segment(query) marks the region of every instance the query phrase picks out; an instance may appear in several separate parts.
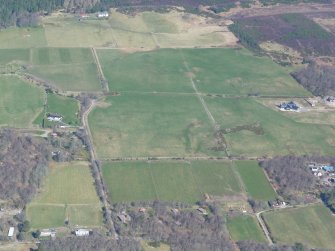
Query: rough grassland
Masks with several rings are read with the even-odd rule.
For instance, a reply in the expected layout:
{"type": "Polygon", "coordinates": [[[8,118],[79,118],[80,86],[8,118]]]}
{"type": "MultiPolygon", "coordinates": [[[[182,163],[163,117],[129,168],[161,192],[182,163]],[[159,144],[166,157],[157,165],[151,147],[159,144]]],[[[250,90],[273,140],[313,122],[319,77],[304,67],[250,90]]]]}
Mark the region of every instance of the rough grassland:
{"type": "Polygon", "coordinates": [[[93,183],[93,179],[90,173],[90,169],[86,163],[72,163],[70,164],[59,164],[52,166],[51,171],[46,181],[45,187],[41,194],[36,197],[30,205],[28,205],[27,214],[28,219],[31,221],[33,228],[49,227],[56,227],[63,226],[65,219],[68,219],[71,225],[81,225],[96,226],[101,224],[101,207],[93,183]],[[62,213],[58,212],[55,216],[53,212],[62,210],[62,213]]]}
{"type": "Polygon", "coordinates": [[[29,62],[30,58],[30,56],[29,49],[0,49],[0,65],[4,65],[10,63],[14,61],[27,62],[29,62]]]}
{"type": "Polygon", "coordinates": [[[27,70],[32,74],[41,78],[64,91],[99,91],[101,88],[98,76],[97,68],[94,61],[91,51],[87,48],[76,48],[72,49],[68,48],[41,48],[37,49],[33,49],[32,58],[33,66],[27,70]]]}
{"type": "Polygon", "coordinates": [[[235,195],[241,192],[240,186],[228,162],[216,162],[212,161],[206,162],[194,162],[189,163],[183,162],[124,162],[104,163],[103,170],[104,179],[108,189],[110,198],[112,202],[129,201],[145,201],[158,199],[164,201],[176,201],[193,203],[201,199],[204,193],[220,196],[229,195],[235,195]]]}
{"type": "Polygon", "coordinates": [[[43,108],[43,92],[41,88],[36,87],[24,82],[18,78],[13,76],[1,76],[0,79],[0,125],[4,125],[16,127],[31,127],[32,122],[37,115],[43,108]]]}
{"type": "Polygon", "coordinates": [[[318,248],[325,248],[332,249],[335,245],[335,240],[333,234],[335,230],[335,218],[325,206],[321,205],[315,205],[302,208],[294,209],[287,209],[279,211],[265,213],[264,216],[265,220],[269,227],[272,235],[276,242],[282,243],[293,244],[297,242],[305,243],[311,247],[318,248]]]}
{"type": "Polygon", "coordinates": [[[115,41],[113,36],[113,32],[110,28],[110,26],[106,20],[94,20],[78,21],[78,19],[74,17],[58,17],[52,16],[47,18],[43,19],[45,30],[45,35],[47,40],[48,46],[53,47],[90,47],[94,46],[115,45],[115,41]]]}
{"type": "Polygon", "coordinates": [[[93,141],[99,158],[150,156],[185,156],[224,155],[224,151],[216,152],[212,149],[216,143],[213,138],[213,130],[208,122],[208,118],[196,96],[161,95],[137,94],[123,94],[120,96],[114,96],[107,98],[105,103],[111,105],[107,107],[98,107],[90,113],[89,118],[90,127],[93,137],[93,141]]]}
{"type": "Polygon", "coordinates": [[[49,46],[60,47],[105,47],[103,46],[125,48],[130,47],[134,47],[138,48],[142,47],[147,48],[155,48],[154,42],[150,33],[135,32],[120,28],[121,29],[114,28],[112,24],[107,20],[97,20],[91,19],[79,21],[77,18],[71,17],[51,17],[44,19],[44,24],[46,37],[49,46]]]}
{"type": "Polygon", "coordinates": [[[39,27],[35,28],[13,28],[1,29],[0,34],[0,48],[25,48],[38,47],[42,47],[47,45],[43,27],[39,27]]]}
{"type": "Polygon", "coordinates": [[[151,92],[155,91],[160,92],[193,92],[190,80],[186,75],[186,69],[182,62],[179,50],[170,50],[162,49],[162,50],[147,52],[128,53],[117,50],[98,50],[98,54],[103,68],[104,73],[109,82],[109,89],[115,91],[140,91],[151,92]],[[131,74],[129,74],[129,69],[131,69],[131,74]]]}
{"type": "Polygon", "coordinates": [[[253,199],[260,200],[272,200],[276,198],[276,194],[275,192],[269,183],[264,173],[256,161],[236,161],[235,164],[237,170],[240,175],[245,186],[247,192],[253,199]]]}
{"type": "Polygon", "coordinates": [[[200,91],[207,93],[232,94],[248,94],[271,95],[302,96],[311,95],[299,85],[289,74],[288,69],[282,67],[274,63],[270,58],[253,56],[250,52],[244,49],[203,49],[199,50],[189,49],[182,50],[184,56],[195,76],[196,83],[200,91]]]}
{"type": "Polygon", "coordinates": [[[266,239],[255,217],[245,215],[241,215],[241,216],[234,217],[232,218],[228,218],[227,222],[227,226],[231,236],[233,240],[237,241],[248,240],[252,240],[262,242],[266,242],[266,239]]]}
{"type": "Polygon", "coordinates": [[[256,101],[250,98],[233,99],[225,98],[206,98],[209,109],[217,121],[226,132],[225,137],[228,142],[231,155],[263,156],[271,156],[293,154],[301,155],[306,154],[318,153],[322,155],[330,155],[334,153],[335,145],[331,140],[335,133],[334,127],[326,125],[299,123],[273,110],[262,105],[256,101]],[[236,126],[244,126],[239,128],[236,126]]]}

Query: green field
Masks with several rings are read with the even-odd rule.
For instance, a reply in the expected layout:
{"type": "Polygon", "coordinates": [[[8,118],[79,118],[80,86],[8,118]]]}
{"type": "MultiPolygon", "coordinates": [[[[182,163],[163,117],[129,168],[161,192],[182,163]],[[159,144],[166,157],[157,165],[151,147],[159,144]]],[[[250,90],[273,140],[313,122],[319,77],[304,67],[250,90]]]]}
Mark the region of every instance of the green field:
{"type": "Polygon", "coordinates": [[[98,107],[90,113],[89,118],[90,127],[93,137],[93,141],[99,158],[150,156],[202,156],[207,154],[220,155],[224,155],[224,151],[217,151],[211,150],[216,144],[213,138],[213,130],[208,122],[208,118],[196,96],[185,95],[185,96],[156,94],[158,95],[140,94],[123,94],[119,96],[108,97],[103,107],[98,107]]]}
{"type": "Polygon", "coordinates": [[[182,202],[193,203],[201,199],[204,193],[220,196],[227,195],[236,195],[241,193],[241,189],[239,183],[232,170],[229,162],[219,162],[209,161],[207,162],[153,162],[149,163],[145,162],[126,162],[104,163],[103,168],[103,176],[108,189],[110,198],[112,202],[131,201],[145,201],[158,199],[162,201],[178,201],[182,202]]]}
{"type": "Polygon", "coordinates": [[[42,89],[29,84],[16,77],[12,76],[6,76],[2,75],[0,78],[0,90],[1,88],[0,97],[0,126],[10,126],[14,127],[23,128],[31,127],[34,120],[37,115],[42,111],[43,107],[43,98],[44,94],[42,89]]]}
{"type": "Polygon", "coordinates": [[[253,55],[245,49],[224,49],[163,49],[154,51],[144,52],[129,53],[113,50],[99,50],[98,53],[103,69],[104,73],[109,81],[110,89],[117,91],[124,91],[193,92],[190,80],[190,76],[194,78],[200,91],[206,93],[231,94],[248,94],[275,95],[300,96],[311,95],[299,85],[295,81],[289,74],[288,70],[279,66],[266,57],[257,57],[253,55]],[[128,73],[130,68],[132,74],[128,73]]]}
{"type": "MultiPolygon", "coordinates": [[[[4,65],[15,61],[18,62],[22,62],[26,63],[30,61],[30,53],[29,49],[20,48],[18,49],[0,49],[0,65],[4,65]]],[[[1,35],[1,31],[0,33],[1,35]]]]}
{"type": "Polygon", "coordinates": [[[258,200],[274,200],[276,197],[276,193],[268,181],[262,169],[258,165],[257,161],[234,161],[235,165],[238,172],[245,186],[246,191],[253,199],[258,200]]]}
{"type": "Polygon", "coordinates": [[[32,50],[32,56],[31,60],[33,64],[28,70],[28,72],[46,81],[50,84],[64,91],[99,91],[101,88],[98,77],[97,66],[96,66],[90,49],[86,48],[41,48],[32,50]]]}
{"type": "Polygon", "coordinates": [[[266,242],[266,239],[258,222],[255,217],[246,215],[243,215],[234,217],[227,219],[227,226],[231,236],[234,241],[251,240],[257,241],[260,242],[266,242]]]}
{"type": "Polygon", "coordinates": [[[335,128],[332,126],[297,122],[272,109],[266,107],[251,98],[205,98],[209,109],[217,121],[226,132],[225,137],[228,143],[231,155],[264,156],[274,156],[291,154],[295,154],[299,155],[316,153],[322,155],[330,155],[334,153],[335,147],[332,137],[335,135],[335,128]]]}
{"type": "Polygon", "coordinates": [[[186,75],[185,67],[182,62],[179,50],[170,49],[163,49],[158,51],[146,52],[128,53],[117,50],[98,50],[98,55],[103,68],[104,73],[109,82],[109,86],[110,90],[117,91],[167,92],[193,92],[190,80],[186,75]],[[131,74],[129,74],[129,69],[131,69],[131,74]]]}
{"type": "Polygon", "coordinates": [[[45,111],[42,111],[40,115],[35,119],[34,123],[45,127],[52,126],[52,125],[57,122],[51,122],[47,121],[46,116],[48,113],[61,115],[63,118],[62,122],[66,123],[65,124],[77,126],[80,124],[79,115],[79,102],[76,100],[72,98],[56,95],[58,94],[47,94],[47,105],[45,111]]]}
{"type": "Polygon", "coordinates": [[[46,181],[43,191],[27,206],[27,217],[31,222],[33,228],[57,227],[64,226],[64,221],[67,219],[70,225],[91,226],[98,226],[102,224],[102,219],[100,202],[96,193],[89,167],[86,163],[68,163],[66,164],[56,164],[52,166],[51,171],[46,181]]]}
{"type": "Polygon", "coordinates": [[[186,49],[182,50],[183,55],[194,75],[199,91],[206,93],[231,94],[245,94],[274,95],[299,96],[310,96],[311,94],[298,84],[289,74],[289,68],[282,67],[273,62],[269,57],[261,57],[255,56],[250,52],[245,49],[224,49],[202,49],[198,50],[190,49],[186,49]]]}
{"type": "Polygon", "coordinates": [[[58,47],[104,47],[104,46],[125,48],[128,47],[134,47],[138,48],[142,47],[149,48],[155,48],[155,44],[150,33],[143,33],[139,31],[132,32],[134,31],[116,27],[113,23],[108,20],[99,20],[92,18],[80,21],[76,17],[48,17],[43,20],[45,31],[45,36],[49,46],[58,47]]]}
{"type": "Polygon", "coordinates": [[[43,27],[29,28],[15,28],[11,28],[1,29],[0,34],[0,48],[23,48],[42,47],[47,46],[47,42],[45,36],[44,29],[43,27]]]}
{"type": "Polygon", "coordinates": [[[293,208],[277,211],[264,213],[265,220],[270,229],[272,236],[276,242],[280,243],[293,244],[297,242],[304,243],[310,247],[332,249],[335,245],[335,240],[333,234],[335,231],[335,218],[325,206],[320,204],[301,208],[293,208]]]}
{"type": "Polygon", "coordinates": [[[53,94],[48,94],[47,101],[47,112],[59,114],[63,116],[63,122],[64,122],[71,125],[79,125],[80,123],[78,114],[79,112],[79,103],[77,100],[70,98],[57,95],[53,94]]]}
{"type": "Polygon", "coordinates": [[[242,191],[241,185],[232,169],[230,162],[220,161],[195,161],[191,163],[192,171],[199,188],[202,193],[207,193],[213,195],[221,196],[222,194],[227,195],[234,195],[242,191]]]}

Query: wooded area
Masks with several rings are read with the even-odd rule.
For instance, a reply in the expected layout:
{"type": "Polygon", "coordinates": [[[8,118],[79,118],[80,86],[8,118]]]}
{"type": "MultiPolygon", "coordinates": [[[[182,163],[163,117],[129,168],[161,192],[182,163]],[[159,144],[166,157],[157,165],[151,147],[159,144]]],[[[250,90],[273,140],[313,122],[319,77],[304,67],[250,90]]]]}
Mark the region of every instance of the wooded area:
{"type": "Polygon", "coordinates": [[[293,73],[292,76],[305,88],[317,96],[328,96],[335,95],[335,68],[330,66],[323,65],[319,65],[313,62],[305,68],[293,73]]]}
{"type": "Polygon", "coordinates": [[[48,169],[48,161],[49,155],[48,144],[42,139],[34,138],[30,136],[22,135],[13,130],[7,129],[0,130],[0,199],[9,202],[12,206],[23,207],[28,202],[29,202],[36,193],[38,188],[41,186],[42,179],[46,176],[48,169]]]}
{"type": "Polygon", "coordinates": [[[79,238],[74,236],[67,238],[58,238],[54,240],[45,240],[40,243],[38,250],[40,251],[44,250],[53,251],[65,251],[80,250],[85,251],[96,250],[105,251],[110,250],[121,251],[138,251],[142,250],[139,242],[131,238],[124,238],[117,240],[98,235],[92,235],[94,236],[83,237],[79,238]]]}

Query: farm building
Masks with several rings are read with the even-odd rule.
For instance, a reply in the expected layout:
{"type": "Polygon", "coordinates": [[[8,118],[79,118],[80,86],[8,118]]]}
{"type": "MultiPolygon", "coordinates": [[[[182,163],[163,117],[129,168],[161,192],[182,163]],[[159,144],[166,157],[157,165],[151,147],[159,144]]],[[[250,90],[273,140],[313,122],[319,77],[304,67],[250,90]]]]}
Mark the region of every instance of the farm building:
{"type": "Polygon", "coordinates": [[[79,229],[75,231],[75,235],[80,237],[83,236],[89,236],[90,233],[89,230],[85,229],[79,229]]]}
{"type": "Polygon", "coordinates": [[[197,211],[201,214],[204,215],[208,215],[207,210],[203,208],[199,207],[198,209],[197,207],[197,211]]]}
{"type": "Polygon", "coordinates": [[[299,111],[300,108],[299,107],[295,102],[291,101],[287,103],[285,103],[285,102],[279,105],[279,109],[282,111],[299,111]]]}
{"type": "Polygon", "coordinates": [[[332,166],[327,165],[323,166],[323,169],[328,172],[333,172],[334,171],[334,167],[332,166]]]}
{"type": "Polygon", "coordinates": [[[13,237],[15,228],[14,227],[10,227],[8,233],[8,237],[13,237]]]}
{"type": "Polygon", "coordinates": [[[98,12],[97,14],[98,18],[108,18],[109,17],[109,13],[106,11],[102,11],[104,12],[98,12]]]}
{"type": "Polygon", "coordinates": [[[42,230],[40,234],[40,237],[48,237],[55,238],[56,236],[56,231],[47,229],[48,230],[42,230]]]}
{"type": "Polygon", "coordinates": [[[59,115],[53,114],[48,114],[47,117],[48,121],[57,122],[62,121],[63,117],[59,115]]]}
{"type": "Polygon", "coordinates": [[[126,224],[131,221],[131,217],[124,211],[123,211],[117,215],[118,219],[123,223],[126,224]]]}

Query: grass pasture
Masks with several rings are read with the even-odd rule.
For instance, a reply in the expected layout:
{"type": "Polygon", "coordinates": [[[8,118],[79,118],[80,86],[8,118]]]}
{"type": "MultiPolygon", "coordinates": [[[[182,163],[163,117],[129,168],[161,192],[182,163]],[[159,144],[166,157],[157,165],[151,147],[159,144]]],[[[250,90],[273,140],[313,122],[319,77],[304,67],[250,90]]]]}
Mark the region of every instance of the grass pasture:
{"type": "Polygon", "coordinates": [[[114,50],[98,50],[98,54],[101,62],[104,73],[109,81],[110,89],[117,91],[134,91],[181,92],[193,92],[190,82],[190,77],[192,76],[200,92],[207,93],[233,95],[245,95],[249,94],[270,95],[299,96],[310,96],[310,93],[301,87],[289,74],[289,70],[276,64],[266,57],[258,57],[253,55],[245,49],[236,49],[212,48],[210,49],[164,49],[152,51],[128,53],[130,52],[114,50]],[[129,74],[129,69],[131,69],[132,74],[129,74]]]}
{"type": "Polygon", "coordinates": [[[209,109],[221,127],[226,132],[225,137],[228,143],[230,152],[233,156],[237,155],[258,156],[274,156],[292,154],[302,155],[314,153],[324,155],[331,155],[334,151],[335,146],[331,139],[335,132],[335,128],[328,125],[324,125],[305,123],[299,123],[274,110],[264,106],[251,98],[205,98],[209,109]]]}
{"type": "Polygon", "coordinates": [[[110,45],[115,46],[115,42],[112,30],[111,30],[107,20],[88,20],[78,21],[78,18],[71,16],[49,16],[51,17],[44,18],[43,22],[45,30],[45,35],[47,42],[48,46],[53,47],[88,47],[110,45]]]}
{"type": "Polygon", "coordinates": [[[227,94],[240,94],[245,95],[249,94],[268,95],[299,96],[310,96],[310,93],[298,84],[289,74],[289,69],[280,66],[275,63],[268,57],[261,57],[255,56],[250,52],[245,49],[212,49],[187,49],[181,50],[187,63],[195,76],[196,83],[198,87],[199,91],[206,93],[227,94]]]}
{"type": "Polygon", "coordinates": [[[209,154],[218,155],[220,156],[226,154],[222,151],[217,151],[211,150],[216,144],[213,138],[213,130],[208,122],[208,118],[196,96],[187,95],[185,96],[156,94],[158,95],[140,94],[123,94],[119,96],[111,96],[106,99],[104,107],[98,107],[89,114],[89,122],[94,144],[99,158],[105,159],[119,157],[126,157],[147,156],[151,157],[160,156],[203,156],[209,154]]]}
{"type": "Polygon", "coordinates": [[[235,174],[232,169],[231,162],[219,161],[195,161],[191,163],[192,171],[199,189],[202,193],[206,193],[212,195],[220,196],[224,194],[225,195],[234,195],[242,191],[241,186],[235,174]]]}
{"type": "Polygon", "coordinates": [[[16,28],[12,27],[12,28],[1,29],[0,34],[0,48],[4,49],[11,48],[23,48],[42,47],[47,46],[47,42],[45,36],[44,29],[43,27],[29,28],[16,28]]]}
{"type": "Polygon", "coordinates": [[[332,237],[335,230],[335,221],[334,217],[329,210],[323,205],[319,204],[317,205],[309,206],[301,208],[291,208],[279,211],[269,212],[263,214],[266,222],[270,229],[272,236],[276,242],[280,243],[293,244],[297,242],[304,243],[313,248],[319,248],[332,249],[335,245],[335,239],[332,237]]]}
{"type": "Polygon", "coordinates": [[[43,107],[43,98],[44,94],[42,89],[35,86],[29,84],[16,77],[12,76],[1,76],[0,79],[0,125],[5,126],[3,125],[21,128],[28,128],[32,127],[32,123],[35,117],[42,111],[43,107]]]}
{"type": "Polygon", "coordinates": [[[96,193],[89,167],[86,163],[77,162],[77,163],[54,164],[52,167],[43,190],[27,207],[27,216],[31,223],[34,229],[49,227],[59,227],[64,226],[64,221],[69,220],[69,225],[92,226],[98,226],[102,224],[101,205],[96,193]]]}
{"type": "Polygon", "coordinates": [[[108,189],[110,198],[112,202],[131,201],[146,201],[158,199],[164,201],[178,201],[182,202],[193,203],[201,199],[204,193],[220,196],[229,195],[235,195],[241,193],[241,189],[239,183],[232,170],[229,162],[216,162],[212,161],[204,162],[194,162],[189,163],[185,162],[124,162],[104,163],[103,170],[104,179],[108,189]]]}
{"type": "Polygon", "coordinates": [[[67,124],[74,125],[79,125],[80,121],[78,116],[79,110],[79,103],[77,100],[70,98],[57,95],[53,94],[48,94],[47,101],[47,112],[59,114],[63,116],[63,122],[67,124]]]}
{"type": "Polygon", "coordinates": [[[227,219],[227,227],[233,240],[235,241],[252,240],[260,242],[265,242],[267,241],[262,231],[261,227],[260,227],[256,218],[252,216],[245,215],[241,215],[241,216],[232,217],[227,219]]]}
{"type": "Polygon", "coordinates": [[[98,76],[97,66],[96,66],[90,49],[86,48],[40,48],[38,49],[33,49],[32,58],[33,65],[28,70],[28,72],[41,78],[64,91],[99,91],[101,88],[98,76]]]}
{"type": "Polygon", "coordinates": [[[35,119],[34,123],[39,125],[42,127],[46,127],[51,126],[56,123],[59,123],[57,122],[50,122],[46,119],[46,115],[49,113],[54,114],[58,114],[64,117],[63,118],[62,122],[66,124],[76,126],[80,124],[80,120],[78,115],[80,107],[79,106],[79,102],[76,100],[72,98],[49,93],[48,95],[47,93],[47,105],[40,115],[35,119]]]}
{"type": "Polygon", "coordinates": [[[276,198],[276,193],[271,186],[266,177],[262,169],[258,165],[257,161],[235,161],[234,163],[239,174],[245,186],[247,192],[253,199],[260,200],[272,200],[276,198]]]}
{"type": "MultiPolygon", "coordinates": [[[[26,63],[30,61],[30,53],[29,49],[21,48],[17,49],[0,49],[0,65],[4,65],[13,62],[22,62],[26,63]]],[[[0,33],[1,35],[1,31],[0,33]]]]}
{"type": "Polygon", "coordinates": [[[98,50],[98,54],[105,76],[108,80],[110,90],[120,91],[165,92],[193,92],[190,80],[186,75],[186,71],[181,59],[180,52],[177,50],[172,49],[144,52],[129,53],[118,50],[98,50]],[[131,68],[131,74],[128,73],[131,68]]]}

